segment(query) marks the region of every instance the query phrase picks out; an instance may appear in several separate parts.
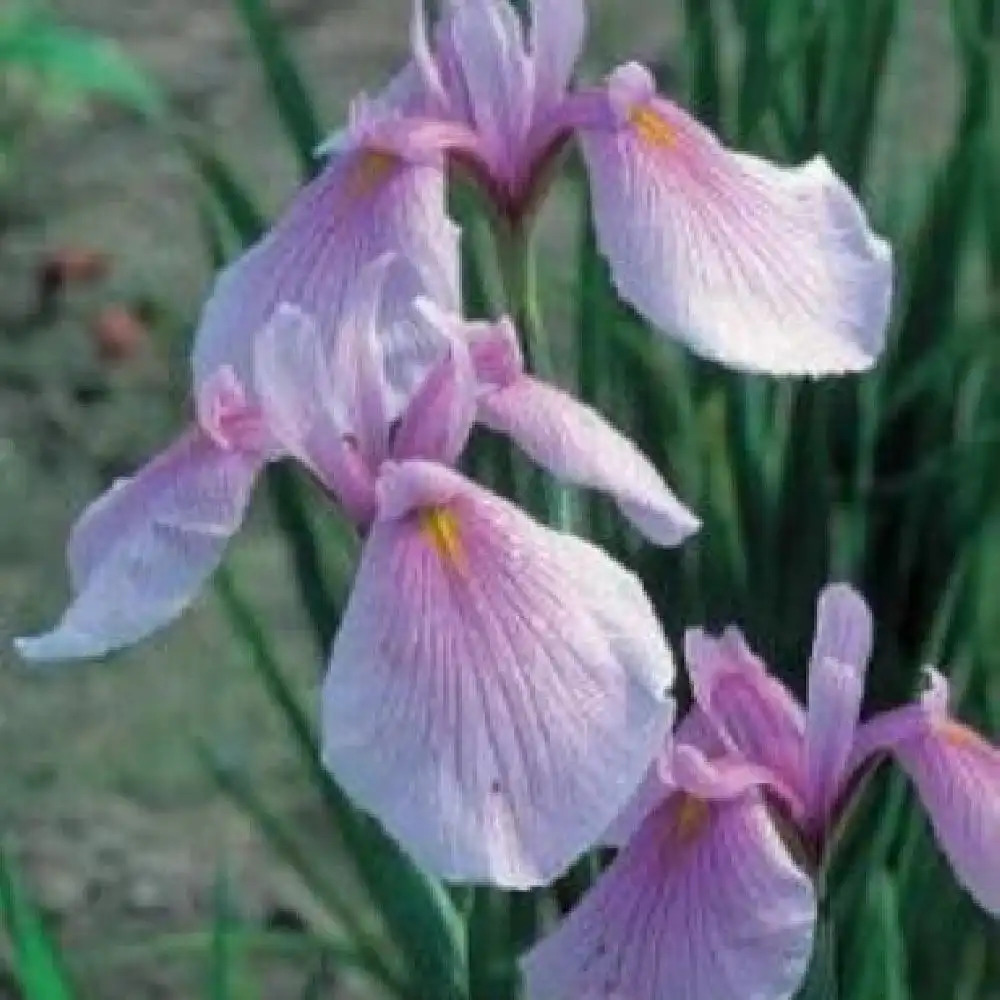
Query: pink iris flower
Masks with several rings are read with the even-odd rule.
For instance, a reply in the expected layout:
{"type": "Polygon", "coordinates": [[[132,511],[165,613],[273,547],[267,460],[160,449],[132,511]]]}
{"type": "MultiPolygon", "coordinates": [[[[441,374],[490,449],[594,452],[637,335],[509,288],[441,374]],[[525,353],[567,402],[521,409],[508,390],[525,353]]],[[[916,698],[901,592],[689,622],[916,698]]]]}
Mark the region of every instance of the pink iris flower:
{"type": "Polygon", "coordinates": [[[91,657],[136,641],[179,615],[218,563],[245,510],[254,479],[265,462],[288,455],[302,462],[357,523],[365,539],[354,587],[338,633],[322,694],[322,747],[325,762],[341,784],[425,865],[444,878],[526,887],[551,880],[600,835],[632,794],[671,726],[674,667],[655,615],[639,581],[593,544],[539,525],[514,505],[467,480],[453,468],[477,417],[510,434],[529,454],[562,478],[609,492],[639,529],[661,544],[677,544],[698,526],[643,456],[589,408],[526,375],[510,323],[463,327],[425,304],[412,321],[428,344],[437,337],[438,354],[402,398],[385,381],[393,339],[379,334],[391,263],[383,258],[363,270],[345,303],[340,330],[323,331],[299,309],[284,305],[253,341],[252,386],[244,386],[231,365],[204,379],[195,425],[161,456],[93,504],[71,534],[68,557],[75,597],[55,631],[18,642],[22,654],[33,659],[91,657]]]}
{"type": "Polygon", "coordinates": [[[865,671],[872,644],[872,621],[863,600],[847,586],[830,585],[821,596],[810,667],[808,709],[803,709],[749,649],[737,629],[728,629],[718,638],[693,629],[686,635],[686,655],[695,694],[695,705],[606,839],[624,846],[610,868],[566,921],[523,960],[530,996],[542,1000],[648,1000],[668,996],[682,1000],[787,1000],[801,984],[810,958],[817,906],[811,874],[829,849],[837,824],[855,793],[857,776],[876,754],[890,753],[912,780],[928,812],[939,843],[961,883],[987,912],[1000,914],[1000,751],[949,715],[947,682],[932,670],[930,688],[917,703],[859,723],[865,671]]]}
{"type": "Polygon", "coordinates": [[[633,62],[617,69],[600,85],[570,91],[569,82],[585,36],[584,0],[532,0],[526,24],[507,0],[446,0],[434,33],[428,34],[423,5],[417,0],[413,20],[411,61],[380,96],[356,100],[348,127],[326,144],[332,160],[319,177],[301,192],[267,238],[225,274],[203,317],[195,367],[213,369],[232,338],[263,326],[275,304],[284,300],[320,317],[364,261],[388,250],[407,257],[421,282],[439,286],[438,301],[453,308],[444,279],[456,234],[445,214],[445,170],[450,165],[478,182],[500,214],[516,225],[531,214],[550,181],[561,150],[578,141],[588,169],[598,241],[620,294],[657,327],[705,357],[740,368],[779,374],[825,374],[866,369],[883,349],[892,281],[891,250],[870,228],[860,203],[820,157],[796,168],[726,150],[717,138],[673,102],[657,95],[650,72],[633,62]]]}

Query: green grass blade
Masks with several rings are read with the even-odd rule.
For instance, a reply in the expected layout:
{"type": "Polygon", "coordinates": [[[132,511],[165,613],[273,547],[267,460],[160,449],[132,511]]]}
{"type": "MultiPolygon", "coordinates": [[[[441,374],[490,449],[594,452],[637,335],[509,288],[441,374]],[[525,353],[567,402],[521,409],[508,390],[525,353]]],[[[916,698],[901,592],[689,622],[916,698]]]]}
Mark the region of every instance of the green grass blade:
{"type": "Polygon", "coordinates": [[[46,929],[40,914],[30,901],[7,853],[0,847],[0,915],[3,929],[12,947],[14,959],[14,973],[24,1000],[71,1000],[76,994],[71,984],[58,946],[46,929]]]}
{"type": "Polygon", "coordinates": [[[216,879],[213,895],[213,926],[211,940],[209,972],[206,988],[206,1000],[231,1000],[235,995],[237,956],[234,937],[234,932],[237,923],[234,916],[230,895],[231,891],[228,877],[224,869],[220,869],[216,879]]]}
{"type": "Polygon", "coordinates": [[[322,138],[322,132],[314,105],[292,57],[285,44],[282,31],[272,10],[266,0],[233,0],[234,7],[250,36],[265,76],[270,95],[281,122],[297,154],[303,176],[310,177],[315,171],[317,163],[315,151],[322,138]]]}
{"type": "Polygon", "coordinates": [[[267,220],[245,187],[228,165],[207,143],[197,137],[182,134],[178,138],[190,161],[243,245],[248,246],[259,238],[267,228],[267,220]]]}
{"type": "Polygon", "coordinates": [[[713,0],[685,0],[684,7],[688,60],[687,87],[688,99],[702,121],[715,130],[720,130],[723,116],[723,96],[721,88],[719,26],[713,0]]]}
{"type": "Polygon", "coordinates": [[[906,951],[900,919],[900,900],[896,885],[891,875],[885,869],[868,873],[863,910],[855,919],[855,937],[846,994],[856,1000],[910,1000],[910,991],[906,981],[906,951]]]}

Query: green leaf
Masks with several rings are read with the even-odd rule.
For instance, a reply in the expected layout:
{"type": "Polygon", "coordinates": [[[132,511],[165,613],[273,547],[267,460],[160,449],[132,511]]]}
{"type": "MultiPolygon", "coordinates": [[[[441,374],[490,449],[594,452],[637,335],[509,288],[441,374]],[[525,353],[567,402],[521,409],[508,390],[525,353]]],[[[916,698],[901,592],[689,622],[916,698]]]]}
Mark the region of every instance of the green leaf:
{"type": "Polygon", "coordinates": [[[835,930],[832,921],[821,915],[816,924],[813,953],[805,981],[796,996],[796,1000],[837,1000],[840,996],[837,979],[837,959],[835,930]]]}
{"type": "Polygon", "coordinates": [[[149,77],[138,68],[113,41],[59,24],[41,10],[25,7],[10,14],[0,14],[0,69],[14,67],[37,75],[48,88],[52,96],[73,99],[101,97],[150,117],[159,117],[166,111],[166,105],[162,94],[149,77]]]}
{"type": "Polygon", "coordinates": [[[7,853],[0,847],[0,913],[3,929],[11,944],[14,955],[14,973],[25,1000],[71,1000],[75,996],[58,946],[46,929],[40,914],[30,901],[7,853]]]}
{"type": "Polygon", "coordinates": [[[303,177],[312,177],[317,164],[315,151],[322,138],[322,133],[314,106],[293,59],[286,46],[281,29],[267,0],[233,0],[234,6],[246,28],[258,55],[267,83],[269,92],[282,124],[298,156],[303,177]]]}
{"type": "Polygon", "coordinates": [[[846,991],[847,995],[858,1000],[909,1000],[910,992],[906,979],[906,951],[899,916],[900,903],[893,877],[884,868],[868,874],[863,910],[854,921],[855,938],[852,953],[850,984],[846,991]]]}

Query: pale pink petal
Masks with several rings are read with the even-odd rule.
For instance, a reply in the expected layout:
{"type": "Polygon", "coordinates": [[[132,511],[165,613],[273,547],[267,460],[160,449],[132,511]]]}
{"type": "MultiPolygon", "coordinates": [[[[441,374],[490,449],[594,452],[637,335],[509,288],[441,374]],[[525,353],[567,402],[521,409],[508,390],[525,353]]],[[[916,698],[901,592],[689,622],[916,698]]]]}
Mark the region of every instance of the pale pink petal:
{"type": "Polygon", "coordinates": [[[1000,916],[1000,751],[972,730],[948,715],[946,703],[947,685],[943,677],[933,671],[934,685],[924,698],[921,722],[912,714],[890,713],[890,723],[881,727],[880,735],[914,783],[930,818],[937,840],[959,880],[981,906],[995,916],[1000,916]]]}
{"type": "Polygon", "coordinates": [[[843,584],[830,584],[823,589],[818,600],[816,627],[811,659],[814,664],[829,659],[852,665],[863,675],[871,656],[873,644],[873,623],[871,614],[863,598],[850,586],[843,584]]]}
{"type": "Polygon", "coordinates": [[[729,628],[719,637],[713,637],[699,629],[689,629],[685,635],[685,656],[698,707],[718,726],[732,748],[749,762],[768,769],[789,789],[802,797],[806,792],[804,749],[806,724],[804,711],[781,683],[769,675],[765,665],[752,653],[738,630],[729,628]]]}
{"type": "Polygon", "coordinates": [[[522,961],[529,1000],[773,1000],[790,999],[803,978],[810,958],[816,908],[811,880],[793,863],[758,796],[750,793],[729,801],[707,802],[680,792],[652,814],[577,908],[522,961]]]}
{"type": "Polygon", "coordinates": [[[651,80],[639,67],[629,66],[610,81],[610,98],[620,118],[618,128],[581,130],[580,134],[590,178],[598,240],[622,296],[655,324],[702,356],[744,369],[779,374],[827,374],[867,369],[884,347],[892,280],[891,251],[870,229],[861,204],[821,158],[795,168],[776,166],[756,157],[728,152],[710,132],[672,103],[655,97],[651,80]]]}
{"type": "MultiPolygon", "coordinates": [[[[366,524],[375,513],[374,476],[358,449],[350,403],[359,393],[359,382],[372,372],[364,356],[355,360],[362,368],[341,367],[340,378],[346,389],[338,394],[327,356],[326,345],[312,319],[294,307],[283,305],[255,340],[254,362],[256,390],[265,423],[283,449],[308,467],[326,487],[336,495],[352,518],[366,524]]],[[[377,350],[372,340],[370,350],[377,350]]]]}
{"type": "Polygon", "coordinates": [[[540,111],[556,104],[564,94],[583,47],[586,28],[586,13],[584,0],[531,0],[531,52],[535,73],[536,108],[540,111]]]}
{"type": "Polygon", "coordinates": [[[650,540],[664,546],[678,545],[698,529],[699,521],[675,496],[652,465],[630,440],[619,433],[595,410],[554,387],[525,375],[501,389],[484,394],[480,401],[479,422],[512,438],[531,458],[558,477],[575,484],[610,493],[626,517],[650,540]]]}
{"type": "Polygon", "coordinates": [[[457,460],[467,441],[476,416],[476,384],[475,375],[467,347],[462,342],[454,342],[448,346],[448,354],[431,369],[402,416],[393,441],[393,455],[396,459],[425,458],[451,465],[457,460]]]}
{"type": "Polygon", "coordinates": [[[75,596],[58,625],[47,634],[16,640],[19,652],[28,660],[57,660],[95,658],[141,640],[176,617],[189,605],[220,561],[229,539],[242,521],[260,458],[240,451],[221,449],[199,430],[192,430],[129,480],[120,481],[85,512],[71,535],[68,556],[75,596]]]}
{"type": "Polygon", "coordinates": [[[508,179],[516,171],[518,155],[527,138],[532,120],[534,88],[534,67],[527,53],[523,28],[517,13],[507,0],[465,0],[453,7],[445,22],[446,43],[461,71],[461,85],[467,98],[471,122],[487,150],[491,168],[508,179]]]}
{"type": "Polygon", "coordinates": [[[323,334],[338,331],[349,295],[364,267],[389,252],[400,259],[387,278],[383,292],[383,320],[387,326],[409,314],[413,297],[424,294],[448,308],[458,310],[458,232],[445,213],[443,170],[436,167],[410,164],[390,153],[354,148],[339,156],[294,198],[271,232],[222,273],[202,313],[194,345],[193,364],[196,386],[225,364],[233,367],[244,385],[253,386],[253,338],[265,327],[280,304],[289,304],[312,316],[323,334]]]}
{"type": "Polygon", "coordinates": [[[816,631],[810,664],[806,743],[810,811],[814,820],[820,824],[828,818],[842,789],[859,721],[864,692],[865,674],[873,643],[873,626],[870,612],[860,595],[846,585],[834,584],[825,588],[818,601],[816,631]]]}
{"type": "Polygon", "coordinates": [[[589,543],[542,527],[513,506],[443,467],[411,462],[387,467],[380,482],[380,515],[368,537],[355,587],[337,639],[323,691],[323,749],[326,765],[361,806],[373,813],[419,862],[443,878],[523,888],[549,882],[597,839],[630,796],[667,733],[671,719],[672,659],[640,582],[589,543]]]}

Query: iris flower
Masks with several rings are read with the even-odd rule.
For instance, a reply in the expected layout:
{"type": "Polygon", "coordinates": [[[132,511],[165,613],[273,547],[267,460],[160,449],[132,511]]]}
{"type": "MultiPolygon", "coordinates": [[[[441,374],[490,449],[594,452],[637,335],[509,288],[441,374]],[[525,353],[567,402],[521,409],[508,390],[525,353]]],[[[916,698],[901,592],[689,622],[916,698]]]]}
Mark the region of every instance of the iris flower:
{"type": "Polygon", "coordinates": [[[427,343],[437,334],[438,355],[399,405],[399,392],[389,391],[381,309],[393,264],[385,257],[366,268],[347,295],[339,331],[323,331],[301,310],[285,305],[254,339],[253,386],[244,386],[231,365],[205,378],[195,426],[133,478],[116,486],[86,512],[71,535],[68,558],[75,598],[54,632],[18,643],[24,656],[42,659],[96,656],[142,638],[180,613],[215,567],[244,514],[254,479],[265,462],[288,455],[302,462],[358,525],[365,539],[356,580],[340,626],[322,692],[322,747],[325,762],[341,784],[425,865],[444,878],[525,887],[551,880],[594,841],[632,794],[671,724],[673,664],[655,615],[639,581],[593,544],[539,525],[514,505],[467,480],[454,467],[477,417],[505,431],[539,462],[567,480],[608,491],[638,528],[663,545],[678,543],[698,526],[637,449],[586,406],[525,374],[511,324],[462,326],[425,303],[415,321],[427,343]]]}
{"type": "MultiPolygon", "coordinates": [[[[359,262],[390,250],[407,258],[423,283],[448,286],[441,250],[455,239],[444,211],[445,173],[450,166],[480,184],[499,214],[517,227],[524,224],[545,192],[564,147],[577,141],[587,165],[598,241],[620,294],[657,328],[708,358],[743,369],[781,374],[826,374],[864,369],[873,364],[884,344],[892,277],[891,250],[870,228],[858,200],[820,157],[798,167],[779,166],[754,156],[730,151],[676,103],[657,95],[651,74],[637,63],[624,64],[599,85],[570,90],[570,81],[585,35],[584,0],[532,0],[525,20],[507,0],[446,0],[434,31],[429,35],[421,0],[417,0],[412,25],[412,59],[379,97],[355,101],[349,125],[326,145],[331,159],[320,175],[297,196],[269,236],[224,275],[203,317],[195,366],[215,369],[219,346],[263,326],[276,302],[289,302],[318,317],[340,295],[359,262]]],[[[431,296],[452,307],[447,290],[431,296]]]]}
{"type": "Polygon", "coordinates": [[[889,753],[909,776],[928,811],[938,841],[960,882],[986,911],[1000,916],[1000,751],[949,715],[947,681],[935,671],[919,703],[879,715],[859,725],[865,670],[872,646],[872,623],[863,600],[846,586],[832,585],[821,595],[810,667],[808,709],[803,709],[755,656],[735,628],[716,638],[694,629],[685,638],[696,703],[608,838],[625,845],[614,862],[565,923],[524,959],[530,997],[548,1000],[648,1000],[668,996],[681,1000],[780,1000],[791,997],[802,981],[810,956],[817,907],[811,873],[829,848],[834,831],[856,793],[857,777],[877,754],[889,753]]]}

